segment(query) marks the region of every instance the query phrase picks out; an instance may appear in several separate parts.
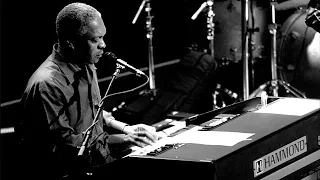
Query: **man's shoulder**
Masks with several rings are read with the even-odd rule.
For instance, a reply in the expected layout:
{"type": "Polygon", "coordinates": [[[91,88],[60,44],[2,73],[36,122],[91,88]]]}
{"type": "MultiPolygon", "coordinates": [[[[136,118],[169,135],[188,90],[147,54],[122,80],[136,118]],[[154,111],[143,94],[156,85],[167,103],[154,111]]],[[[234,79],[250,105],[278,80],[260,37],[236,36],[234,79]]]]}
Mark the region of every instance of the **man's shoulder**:
{"type": "Polygon", "coordinates": [[[28,84],[28,86],[35,86],[33,85],[42,86],[44,85],[47,86],[49,85],[54,86],[58,83],[56,82],[62,83],[66,83],[66,78],[58,64],[55,63],[51,58],[47,58],[34,72],[30,78],[28,84]]]}
{"type": "Polygon", "coordinates": [[[57,77],[61,76],[61,71],[57,64],[56,64],[50,59],[46,59],[36,70],[31,77],[37,80],[39,82],[45,82],[50,81],[55,78],[59,78],[57,77]]]}

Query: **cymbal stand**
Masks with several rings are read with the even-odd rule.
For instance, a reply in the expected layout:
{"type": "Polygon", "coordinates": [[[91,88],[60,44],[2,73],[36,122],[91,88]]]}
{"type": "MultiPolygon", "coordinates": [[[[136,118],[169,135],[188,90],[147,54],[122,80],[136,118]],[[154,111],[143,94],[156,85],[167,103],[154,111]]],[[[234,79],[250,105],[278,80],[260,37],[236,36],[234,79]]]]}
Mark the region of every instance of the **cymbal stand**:
{"type": "Polygon", "coordinates": [[[206,2],[202,3],[202,4],[199,8],[193,15],[191,18],[193,20],[195,20],[201,11],[202,11],[207,7],[208,7],[207,18],[207,38],[209,42],[209,48],[211,56],[214,57],[214,29],[215,25],[213,21],[215,14],[213,10],[213,6],[214,2],[213,0],[207,0],[206,2]]]}
{"type": "Polygon", "coordinates": [[[242,20],[242,51],[243,71],[243,100],[247,100],[249,96],[249,51],[248,53],[249,45],[249,32],[248,28],[249,24],[249,0],[245,0],[241,1],[241,6],[242,14],[241,12],[242,20]]]}
{"type": "Polygon", "coordinates": [[[277,97],[279,96],[278,89],[279,91],[279,85],[280,85],[285,89],[287,93],[292,93],[295,97],[306,98],[305,94],[301,92],[297,89],[292,86],[288,83],[282,80],[279,80],[277,76],[277,64],[276,41],[277,29],[277,25],[275,21],[275,8],[276,0],[270,0],[271,12],[271,16],[272,24],[269,25],[269,31],[272,36],[271,49],[271,76],[272,80],[263,84],[250,95],[250,99],[251,98],[260,94],[268,88],[272,88],[270,89],[272,92],[272,96],[277,97]]]}
{"type": "MultiPolygon", "coordinates": [[[[207,39],[209,42],[209,48],[210,54],[215,60],[214,49],[214,32],[215,24],[213,20],[215,14],[213,10],[214,1],[212,0],[208,0],[204,2],[203,2],[196,12],[195,12],[191,18],[193,20],[195,20],[200,13],[201,12],[206,8],[207,8],[207,39]]],[[[217,83],[215,91],[212,93],[213,101],[213,109],[216,109],[227,106],[222,95],[224,89],[225,91],[228,89],[222,88],[221,84],[217,83]],[[217,101],[220,100],[219,102],[217,101]]]]}
{"type": "Polygon", "coordinates": [[[153,32],[154,28],[152,25],[152,20],[153,16],[151,14],[151,9],[150,0],[143,0],[132,22],[132,24],[135,24],[137,19],[139,16],[144,6],[145,8],[145,12],[147,13],[146,22],[146,26],[147,32],[146,36],[148,40],[148,57],[149,65],[148,63],[149,79],[150,79],[149,83],[150,91],[154,97],[156,95],[155,76],[154,69],[154,65],[153,46],[153,32]]]}
{"type": "Polygon", "coordinates": [[[277,25],[275,21],[275,0],[270,0],[271,10],[271,17],[272,23],[269,27],[269,31],[272,36],[271,51],[271,76],[272,78],[271,85],[273,96],[278,97],[278,91],[277,72],[277,62],[276,43],[277,25]]]}

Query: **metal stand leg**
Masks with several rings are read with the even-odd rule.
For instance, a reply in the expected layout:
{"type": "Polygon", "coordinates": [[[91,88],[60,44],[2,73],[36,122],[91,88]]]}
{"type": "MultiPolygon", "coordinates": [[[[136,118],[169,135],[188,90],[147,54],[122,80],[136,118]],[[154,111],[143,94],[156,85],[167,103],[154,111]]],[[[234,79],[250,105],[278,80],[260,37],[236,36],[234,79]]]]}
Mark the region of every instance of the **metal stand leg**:
{"type": "MultiPolygon", "coordinates": [[[[205,0],[207,1],[203,2],[196,12],[195,12],[191,18],[193,20],[195,20],[200,13],[201,12],[205,9],[207,8],[207,39],[209,43],[207,44],[209,44],[208,48],[211,56],[215,59],[214,46],[214,42],[215,24],[213,19],[215,15],[214,11],[213,10],[214,0],[205,0]]],[[[212,94],[213,100],[213,109],[217,109],[226,106],[226,103],[224,99],[224,94],[228,96],[230,99],[234,99],[237,100],[238,96],[237,94],[225,88],[222,88],[220,84],[218,83],[215,90],[212,94]]]]}
{"type": "Polygon", "coordinates": [[[272,92],[272,96],[277,97],[279,96],[279,89],[281,85],[284,89],[285,89],[286,93],[291,93],[293,96],[302,98],[306,98],[305,94],[301,92],[297,89],[292,86],[288,83],[284,81],[280,80],[278,80],[277,73],[277,59],[276,48],[276,44],[277,26],[275,20],[275,5],[276,1],[274,0],[270,0],[272,25],[271,23],[269,26],[269,31],[272,36],[271,51],[271,72],[272,80],[265,83],[259,86],[259,88],[254,91],[254,92],[250,94],[249,98],[254,98],[252,97],[258,96],[264,91],[269,92],[268,89],[272,92]]]}
{"type": "Polygon", "coordinates": [[[248,28],[249,20],[248,16],[249,12],[248,13],[249,2],[248,0],[244,0],[241,2],[242,16],[242,52],[243,70],[243,100],[247,100],[249,96],[249,50],[248,52],[249,46],[249,35],[248,28]]]}
{"type": "Polygon", "coordinates": [[[145,7],[145,12],[147,13],[146,22],[147,35],[146,36],[148,39],[149,40],[148,45],[148,55],[149,65],[148,63],[149,79],[150,79],[149,84],[150,89],[149,91],[143,93],[151,94],[152,96],[156,96],[155,76],[154,69],[154,65],[153,46],[153,42],[152,44],[153,36],[153,32],[154,28],[152,25],[152,20],[153,16],[151,14],[151,9],[150,0],[143,0],[132,22],[134,25],[140,13],[141,12],[143,7],[145,7]]]}

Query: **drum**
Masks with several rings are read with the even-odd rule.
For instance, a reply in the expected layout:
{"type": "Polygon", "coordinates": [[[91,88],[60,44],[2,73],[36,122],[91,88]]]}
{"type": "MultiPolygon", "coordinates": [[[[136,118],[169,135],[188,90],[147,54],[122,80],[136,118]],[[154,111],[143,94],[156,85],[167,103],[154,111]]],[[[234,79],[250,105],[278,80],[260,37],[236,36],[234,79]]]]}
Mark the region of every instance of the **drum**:
{"type": "Polygon", "coordinates": [[[303,93],[309,98],[320,98],[320,34],[311,28],[306,26],[305,22],[306,14],[307,14],[305,9],[297,11],[288,18],[280,28],[280,34],[277,40],[278,53],[277,60],[279,79],[285,81],[303,93]]]}
{"type": "MultiPolygon", "coordinates": [[[[214,18],[215,26],[214,47],[215,59],[219,60],[240,61],[242,57],[242,14],[241,1],[237,0],[214,0],[213,10],[215,14],[214,18]]],[[[251,44],[251,50],[253,51],[247,50],[252,53],[252,58],[265,56],[263,51],[266,45],[264,41],[269,41],[269,38],[262,38],[268,36],[268,13],[269,3],[259,4],[257,0],[253,0],[249,2],[248,15],[248,27],[250,31],[249,36],[251,44]]]]}

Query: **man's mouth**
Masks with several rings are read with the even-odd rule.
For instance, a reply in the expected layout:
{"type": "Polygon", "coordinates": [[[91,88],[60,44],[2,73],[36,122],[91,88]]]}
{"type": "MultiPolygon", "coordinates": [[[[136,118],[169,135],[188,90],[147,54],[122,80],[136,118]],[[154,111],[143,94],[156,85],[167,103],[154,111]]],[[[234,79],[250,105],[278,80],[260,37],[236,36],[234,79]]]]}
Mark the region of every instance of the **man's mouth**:
{"type": "Polygon", "coordinates": [[[96,56],[99,58],[101,58],[103,55],[103,53],[100,53],[96,56]]]}

